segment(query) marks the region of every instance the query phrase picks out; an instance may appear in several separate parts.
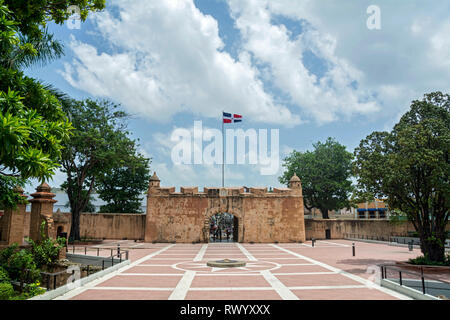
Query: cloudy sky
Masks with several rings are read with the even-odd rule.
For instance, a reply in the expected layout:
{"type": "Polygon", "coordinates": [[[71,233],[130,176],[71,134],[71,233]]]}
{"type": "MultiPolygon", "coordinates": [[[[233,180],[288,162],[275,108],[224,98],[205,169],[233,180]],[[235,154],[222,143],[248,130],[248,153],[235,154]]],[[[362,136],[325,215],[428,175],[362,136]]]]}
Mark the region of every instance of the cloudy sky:
{"type": "MultiPolygon", "coordinates": [[[[295,149],[301,151],[311,149],[313,143],[333,137],[353,151],[362,139],[375,130],[389,130],[414,100],[431,91],[450,92],[450,1],[397,0],[355,0],[349,1],[307,0],[107,0],[107,10],[90,16],[80,29],[51,25],[50,29],[65,45],[65,56],[49,65],[28,70],[28,74],[57,87],[76,98],[106,98],[118,103],[134,117],[128,122],[134,138],[140,139],[141,151],[153,159],[151,168],[156,171],[164,186],[221,186],[221,165],[175,165],[170,158],[175,143],[170,138],[175,129],[192,130],[195,121],[202,121],[205,128],[221,129],[221,111],[242,114],[244,122],[226,127],[245,129],[279,129],[280,159],[295,149]],[[373,18],[373,12],[366,9],[375,4],[380,10],[380,29],[369,29],[367,21],[373,18]]],[[[272,175],[261,175],[260,165],[235,165],[226,166],[226,186],[280,186],[278,179],[284,168],[272,175]]],[[[56,187],[65,179],[59,172],[50,184],[56,187]]]]}

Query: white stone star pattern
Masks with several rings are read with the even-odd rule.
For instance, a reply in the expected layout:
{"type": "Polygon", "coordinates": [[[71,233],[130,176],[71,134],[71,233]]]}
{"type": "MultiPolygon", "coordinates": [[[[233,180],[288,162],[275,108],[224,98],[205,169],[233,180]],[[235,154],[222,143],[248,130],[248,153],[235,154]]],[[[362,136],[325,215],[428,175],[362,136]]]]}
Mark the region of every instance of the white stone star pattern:
{"type": "Polygon", "coordinates": [[[205,269],[196,271],[203,272],[221,272],[225,273],[231,270],[240,270],[250,272],[256,272],[268,269],[275,268],[276,264],[271,262],[257,261],[255,262],[247,262],[245,267],[222,268],[214,267],[210,267],[206,265],[206,262],[200,263],[202,262],[194,262],[184,263],[178,264],[176,268],[186,270],[205,269]]]}

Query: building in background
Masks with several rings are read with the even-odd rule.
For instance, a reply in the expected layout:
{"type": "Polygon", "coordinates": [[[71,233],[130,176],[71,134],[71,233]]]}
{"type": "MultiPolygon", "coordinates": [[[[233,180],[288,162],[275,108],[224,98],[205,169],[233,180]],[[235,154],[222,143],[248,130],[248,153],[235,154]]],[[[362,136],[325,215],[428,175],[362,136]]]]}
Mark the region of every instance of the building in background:
{"type": "MultiPolygon", "coordinates": [[[[329,210],[328,214],[331,219],[356,219],[357,217],[357,212],[356,208],[350,207],[352,208],[345,208],[338,210],[329,210]]],[[[318,210],[317,208],[307,209],[305,206],[305,219],[321,219],[322,217],[322,213],[319,208],[318,210]]]]}
{"type": "Polygon", "coordinates": [[[360,219],[389,219],[390,213],[388,206],[384,202],[384,201],[379,199],[375,199],[373,202],[369,202],[361,203],[358,204],[357,214],[357,218],[360,219]]]}

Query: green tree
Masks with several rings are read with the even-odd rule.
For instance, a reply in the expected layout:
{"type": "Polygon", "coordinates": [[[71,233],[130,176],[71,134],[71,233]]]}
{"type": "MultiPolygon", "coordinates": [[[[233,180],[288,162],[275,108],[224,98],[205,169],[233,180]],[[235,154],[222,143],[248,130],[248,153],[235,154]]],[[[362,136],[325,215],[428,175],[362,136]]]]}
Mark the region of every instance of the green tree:
{"type": "Polygon", "coordinates": [[[58,166],[58,160],[61,154],[61,142],[68,138],[71,127],[69,122],[62,110],[58,100],[38,82],[25,76],[9,58],[15,55],[22,58],[38,56],[39,50],[34,47],[32,43],[23,43],[14,15],[0,0],[0,155],[0,201],[4,207],[14,207],[21,197],[12,189],[17,185],[23,186],[27,178],[36,178],[43,180],[50,178],[58,166]]]}
{"type": "Polygon", "coordinates": [[[120,213],[142,213],[141,202],[143,198],[143,193],[147,190],[150,177],[150,172],[149,165],[150,159],[146,158],[141,155],[135,150],[129,150],[129,152],[123,166],[113,168],[99,177],[96,189],[100,198],[108,203],[100,208],[100,212],[109,213],[107,212],[120,213]]]}
{"type": "Polygon", "coordinates": [[[328,210],[338,210],[346,207],[350,207],[349,197],[353,189],[351,179],[351,172],[353,155],[350,152],[346,151],[346,147],[340,144],[332,138],[328,138],[325,143],[317,142],[314,146],[314,151],[299,152],[294,150],[291,154],[284,159],[283,165],[286,169],[284,173],[279,179],[280,182],[287,185],[295,172],[302,182],[304,201],[305,206],[309,209],[314,208],[320,209],[323,219],[329,219],[328,210]]]}
{"type": "Polygon", "coordinates": [[[449,180],[450,164],[449,160],[450,140],[450,95],[439,92],[426,94],[423,100],[416,100],[412,102],[410,110],[400,119],[391,132],[374,132],[363,140],[355,151],[356,160],[354,168],[355,173],[358,177],[358,187],[364,192],[369,192],[379,197],[387,197],[387,202],[391,210],[398,210],[406,214],[418,233],[421,241],[421,250],[427,258],[433,261],[443,262],[445,258],[445,250],[444,245],[446,237],[445,229],[448,222],[450,202],[450,187],[449,180]]]}
{"type": "Polygon", "coordinates": [[[58,166],[58,161],[61,154],[61,142],[68,138],[71,128],[70,124],[61,109],[60,103],[50,90],[37,81],[24,75],[21,69],[39,63],[44,64],[60,57],[63,53],[63,48],[60,42],[54,39],[46,27],[48,22],[63,23],[73,14],[68,10],[71,5],[77,5],[80,10],[80,19],[84,21],[90,11],[95,11],[103,9],[105,5],[105,0],[36,0],[32,1],[24,0],[0,0],[0,206],[14,207],[21,198],[13,189],[17,185],[23,186],[28,178],[37,178],[42,181],[50,178],[58,166]]]}
{"type": "Polygon", "coordinates": [[[4,0],[3,2],[11,11],[21,33],[29,38],[38,39],[43,37],[46,31],[46,27],[49,22],[53,22],[60,25],[64,23],[71,16],[75,13],[71,10],[71,6],[75,6],[78,7],[81,21],[85,21],[89,13],[104,9],[105,5],[105,0],[25,0],[4,0]]]}
{"type": "Polygon", "coordinates": [[[72,215],[71,233],[70,237],[75,240],[80,240],[79,226],[81,213],[85,208],[96,185],[100,178],[115,168],[123,167],[130,158],[130,154],[135,150],[135,142],[128,137],[129,133],[126,129],[125,121],[127,114],[119,110],[119,106],[105,100],[101,101],[95,101],[89,99],[82,101],[73,100],[68,103],[64,103],[64,110],[69,116],[75,129],[72,137],[65,145],[62,157],[62,171],[67,174],[67,180],[61,187],[67,192],[72,215]]]}

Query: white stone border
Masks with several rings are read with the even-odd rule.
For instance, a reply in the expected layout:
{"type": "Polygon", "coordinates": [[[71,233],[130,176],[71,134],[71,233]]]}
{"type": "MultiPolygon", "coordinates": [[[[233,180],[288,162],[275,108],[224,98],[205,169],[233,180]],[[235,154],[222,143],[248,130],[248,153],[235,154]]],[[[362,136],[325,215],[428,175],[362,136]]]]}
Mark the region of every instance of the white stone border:
{"type": "Polygon", "coordinates": [[[382,279],[381,282],[381,286],[387,288],[405,295],[410,297],[416,300],[442,300],[434,296],[428,294],[424,294],[421,292],[412,288],[406,286],[402,286],[392,281],[386,279],[382,279]]]}
{"type": "Polygon", "coordinates": [[[41,295],[28,299],[29,300],[51,300],[63,295],[70,291],[74,289],[73,286],[83,286],[88,283],[93,281],[130,264],[130,260],[127,260],[109,267],[104,270],[97,272],[79,280],[75,281],[74,283],[70,283],[55,289],[47,292],[41,295]]]}
{"type": "Polygon", "coordinates": [[[127,259],[128,264],[121,267],[101,277],[87,283],[84,286],[73,289],[60,296],[56,297],[56,300],[67,300],[71,298],[79,295],[87,290],[91,289],[95,286],[115,276],[120,274],[125,271],[133,267],[138,265],[143,262],[173,247],[176,244],[171,244],[171,245],[164,247],[159,250],[141,258],[131,263],[127,259]]]}

